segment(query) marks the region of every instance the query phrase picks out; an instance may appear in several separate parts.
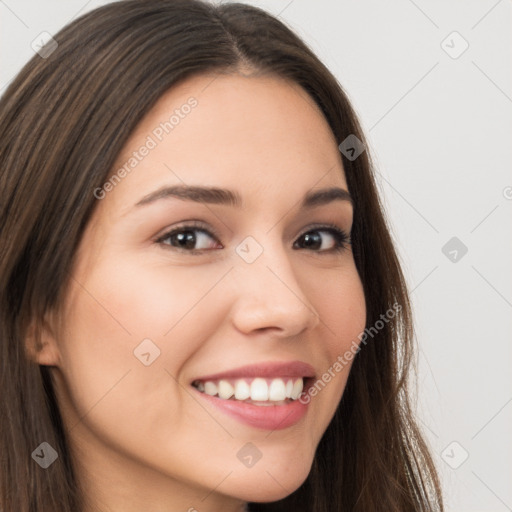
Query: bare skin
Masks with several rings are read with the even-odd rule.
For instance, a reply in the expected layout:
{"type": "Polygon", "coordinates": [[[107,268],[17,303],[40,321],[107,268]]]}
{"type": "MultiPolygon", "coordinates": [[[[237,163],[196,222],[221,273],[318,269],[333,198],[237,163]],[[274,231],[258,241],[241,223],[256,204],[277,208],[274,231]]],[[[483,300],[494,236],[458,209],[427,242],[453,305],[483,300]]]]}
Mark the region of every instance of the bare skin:
{"type": "Polygon", "coordinates": [[[300,360],[311,364],[319,378],[351,345],[365,326],[365,299],[349,243],[336,253],[337,238],[323,226],[330,223],[350,234],[353,212],[351,201],[337,200],[308,209],[299,207],[305,193],[334,186],[348,191],[337,143],[319,109],[300,87],[279,78],[231,75],[193,77],[167,92],[137,127],[118,159],[116,169],[124,164],[161,122],[193,96],[198,103],[139,163],[101,198],[81,241],[64,310],[50,317],[37,362],[50,366],[81,482],[89,497],[88,510],[116,512],[239,511],[246,501],[275,501],[292,493],[307,478],[317,446],[334,413],[344,390],[350,368],[348,364],[311,401],[306,416],[291,427],[271,432],[246,425],[196,397],[189,383],[196,377],[259,362],[300,360]],[[170,197],[135,207],[143,197],[165,186],[186,184],[231,189],[241,195],[244,207],[202,203],[170,197]],[[198,221],[194,248],[182,248],[172,237],[160,238],[172,229],[189,224],[198,221]],[[144,339],[151,339],[161,354],[147,367],[133,353],[144,339]],[[237,452],[249,441],[263,454],[259,462],[249,469],[237,457],[237,452]],[[264,251],[250,264],[235,249],[250,236],[264,251]],[[310,233],[319,244],[307,246],[303,234],[310,233]]]}

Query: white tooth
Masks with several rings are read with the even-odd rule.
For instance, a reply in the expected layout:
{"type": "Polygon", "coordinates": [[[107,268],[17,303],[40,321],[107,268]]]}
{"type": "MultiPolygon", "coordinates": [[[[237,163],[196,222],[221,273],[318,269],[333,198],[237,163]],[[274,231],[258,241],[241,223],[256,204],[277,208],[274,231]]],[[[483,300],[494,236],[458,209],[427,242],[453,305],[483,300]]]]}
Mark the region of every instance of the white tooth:
{"type": "Polygon", "coordinates": [[[279,378],[272,380],[269,390],[269,399],[272,401],[280,401],[286,399],[286,390],[285,385],[283,380],[279,378]]]}
{"type": "Polygon", "coordinates": [[[266,380],[262,378],[257,378],[252,381],[251,386],[251,399],[254,400],[264,401],[268,400],[268,386],[266,380]]]}
{"type": "Polygon", "coordinates": [[[299,397],[303,389],[303,379],[301,378],[294,381],[293,387],[291,399],[295,400],[299,397]]]}
{"type": "Polygon", "coordinates": [[[214,382],[208,381],[207,380],[204,384],[204,393],[209,395],[213,396],[217,394],[217,386],[214,382]]]}
{"type": "Polygon", "coordinates": [[[291,379],[286,382],[286,397],[291,399],[293,387],[293,379],[292,381],[291,379]]]}
{"type": "Polygon", "coordinates": [[[228,399],[232,397],[234,393],[234,389],[233,387],[228,381],[224,380],[220,380],[218,384],[218,394],[220,398],[224,399],[228,399]]]}
{"type": "Polygon", "coordinates": [[[202,382],[198,382],[196,387],[199,391],[204,392],[205,386],[204,388],[204,383],[202,382]]]}
{"type": "Polygon", "coordinates": [[[235,398],[238,400],[244,400],[248,399],[251,395],[250,387],[249,386],[245,380],[241,379],[240,379],[235,382],[235,398]]]}

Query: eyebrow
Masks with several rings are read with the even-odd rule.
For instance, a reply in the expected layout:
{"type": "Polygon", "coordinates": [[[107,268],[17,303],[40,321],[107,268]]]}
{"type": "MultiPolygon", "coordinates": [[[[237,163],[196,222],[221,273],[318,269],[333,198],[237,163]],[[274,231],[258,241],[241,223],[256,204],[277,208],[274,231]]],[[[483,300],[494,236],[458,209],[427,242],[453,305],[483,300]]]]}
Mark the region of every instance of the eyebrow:
{"type": "MultiPolygon", "coordinates": [[[[162,199],[172,198],[203,203],[240,207],[244,204],[241,197],[236,191],[212,187],[181,185],[164,187],[143,197],[135,206],[138,207],[150,204],[162,199]]],[[[343,188],[335,187],[309,191],[304,197],[300,208],[311,208],[337,201],[347,201],[353,204],[353,200],[349,192],[343,188]]]]}

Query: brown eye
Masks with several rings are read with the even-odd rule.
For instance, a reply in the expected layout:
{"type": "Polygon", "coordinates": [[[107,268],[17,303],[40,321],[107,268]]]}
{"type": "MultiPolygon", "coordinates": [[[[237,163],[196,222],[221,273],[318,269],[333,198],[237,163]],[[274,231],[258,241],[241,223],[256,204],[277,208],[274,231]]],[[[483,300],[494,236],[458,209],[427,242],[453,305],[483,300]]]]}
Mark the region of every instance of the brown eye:
{"type": "Polygon", "coordinates": [[[158,243],[172,247],[181,250],[189,252],[200,251],[219,248],[219,244],[214,235],[213,235],[206,229],[193,226],[182,226],[169,231],[157,240],[158,243]]]}
{"type": "Polygon", "coordinates": [[[338,252],[344,250],[349,242],[349,237],[344,231],[334,226],[335,227],[323,227],[308,231],[298,239],[303,241],[302,244],[303,248],[317,252],[338,252]],[[327,236],[322,236],[321,233],[327,234],[327,236]]]}
{"type": "MultiPolygon", "coordinates": [[[[221,249],[222,245],[218,242],[218,238],[207,229],[199,226],[189,224],[176,227],[166,233],[156,240],[156,243],[181,251],[193,254],[208,250],[221,249]]],[[[315,252],[324,253],[342,252],[350,242],[349,237],[345,232],[336,226],[321,226],[321,227],[304,232],[294,244],[294,249],[304,249],[315,252]]]]}

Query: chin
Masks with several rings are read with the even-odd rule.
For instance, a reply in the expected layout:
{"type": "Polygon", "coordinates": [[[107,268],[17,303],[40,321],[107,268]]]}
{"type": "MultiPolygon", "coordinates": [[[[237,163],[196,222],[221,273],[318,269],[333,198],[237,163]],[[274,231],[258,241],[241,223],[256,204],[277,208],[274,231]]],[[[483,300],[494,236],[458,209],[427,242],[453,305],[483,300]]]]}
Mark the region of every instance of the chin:
{"type": "Polygon", "coordinates": [[[280,466],[261,467],[258,471],[255,466],[249,471],[238,474],[236,480],[232,480],[233,495],[245,501],[264,503],[278,501],[288,496],[298,489],[307,478],[310,472],[311,464],[306,466],[289,466],[285,472],[280,466]]]}

